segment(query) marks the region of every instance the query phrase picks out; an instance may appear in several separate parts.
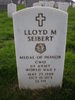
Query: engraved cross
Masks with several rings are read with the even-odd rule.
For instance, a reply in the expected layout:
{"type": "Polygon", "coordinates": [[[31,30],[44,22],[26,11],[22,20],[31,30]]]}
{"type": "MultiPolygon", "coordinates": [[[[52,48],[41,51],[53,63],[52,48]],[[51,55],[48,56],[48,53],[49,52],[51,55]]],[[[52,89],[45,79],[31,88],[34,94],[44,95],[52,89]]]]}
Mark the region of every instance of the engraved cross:
{"type": "Polygon", "coordinates": [[[43,26],[43,21],[46,21],[46,17],[42,15],[44,14],[43,13],[39,13],[37,17],[36,16],[36,21],[38,21],[38,26],[41,27],[43,26]]]}

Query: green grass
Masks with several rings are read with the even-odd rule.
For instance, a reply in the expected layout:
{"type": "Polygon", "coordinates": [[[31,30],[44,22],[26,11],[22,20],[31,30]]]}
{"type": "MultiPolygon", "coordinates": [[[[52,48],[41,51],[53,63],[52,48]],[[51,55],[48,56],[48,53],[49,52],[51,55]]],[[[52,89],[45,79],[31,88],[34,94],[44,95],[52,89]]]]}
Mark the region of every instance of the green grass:
{"type": "MultiPolygon", "coordinates": [[[[14,40],[13,29],[13,24],[12,19],[9,19],[6,11],[0,11],[0,100],[75,100],[75,9],[74,9],[70,7],[68,11],[69,15],[68,27],[67,42],[66,56],[65,63],[64,73],[63,84],[62,88],[49,88],[37,90],[19,90],[18,86],[17,71],[16,63],[15,52],[14,40]]],[[[24,8],[24,6],[19,5],[18,10],[24,8]]]]}
{"type": "Polygon", "coordinates": [[[17,10],[21,10],[21,9],[25,8],[25,7],[24,3],[23,5],[18,5],[17,10]]]}

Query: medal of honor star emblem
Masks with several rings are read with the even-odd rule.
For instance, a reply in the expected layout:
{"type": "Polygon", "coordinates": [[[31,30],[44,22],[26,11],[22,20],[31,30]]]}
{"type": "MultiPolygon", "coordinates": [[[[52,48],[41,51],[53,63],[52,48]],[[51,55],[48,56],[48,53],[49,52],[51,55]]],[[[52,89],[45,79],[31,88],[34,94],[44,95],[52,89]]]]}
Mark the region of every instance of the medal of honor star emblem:
{"type": "Polygon", "coordinates": [[[41,54],[42,53],[46,51],[46,47],[44,43],[37,43],[35,47],[35,51],[41,54]]]}

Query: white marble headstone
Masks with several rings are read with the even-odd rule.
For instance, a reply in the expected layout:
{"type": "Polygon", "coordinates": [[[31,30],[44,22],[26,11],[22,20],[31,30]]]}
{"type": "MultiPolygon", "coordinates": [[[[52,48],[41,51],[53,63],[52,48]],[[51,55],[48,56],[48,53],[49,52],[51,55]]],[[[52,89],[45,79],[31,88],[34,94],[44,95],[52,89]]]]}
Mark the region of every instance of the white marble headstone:
{"type": "Polygon", "coordinates": [[[48,7],[49,7],[49,1],[44,1],[45,6],[48,7]]]}
{"type": "Polygon", "coordinates": [[[18,4],[20,4],[21,0],[18,0],[18,4]]]}
{"type": "Polygon", "coordinates": [[[40,2],[35,2],[37,3],[33,3],[33,6],[42,6],[38,3],[40,2]]]}
{"type": "Polygon", "coordinates": [[[10,5],[9,3],[7,7],[8,13],[8,17],[11,18],[12,17],[14,12],[16,12],[16,4],[12,3],[10,3],[10,5]]]}
{"type": "Polygon", "coordinates": [[[62,10],[67,12],[69,5],[69,3],[67,2],[57,2],[58,4],[58,9],[62,10]]]}
{"type": "Polygon", "coordinates": [[[54,8],[57,8],[58,10],[58,3],[56,2],[55,1],[54,8]]]}
{"type": "Polygon", "coordinates": [[[39,1],[39,4],[42,6],[46,6],[45,2],[43,1],[39,1]]]}
{"type": "Polygon", "coordinates": [[[54,1],[39,1],[40,4],[45,6],[48,7],[53,7],[55,3],[54,1]]]}
{"type": "Polygon", "coordinates": [[[20,89],[23,88],[23,89],[26,88],[34,89],[50,87],[57,87],[57,86],[61,87],[62,85],[63,73],[64,69],[65,51],[66,44],[67,26],[68,13],[52,8],[48,7],[32,7],[16,12],[13,16],[14,34],[15,40],[16,56],[17,64],[17,68],[19,84],[20,89]]]}
{"type": "Polygon", "coordinates": [[[70,1],[69,6],[72,6],[72,3],[70,1]]]}
{"type": "Polygon", "coordinates": [[[50,1],[49,4],[50,7],[54,7],[55,2],[54,1],[50,1]]]}
{"type": "Polygon", "coordinates": [[[22,5],[23,4],[26,2],[22,1],[22,5]]]}
{"type": "Polygon", "coordinates": [[[75,8],[75,3],[73,3],[72,7],[75,8]]]}
{"type": "Polygon", "coordinates": [[[35,3],[34,2],[33,6],[41,6],[46,7],[44,6],[49,7],[53,7],[55,3],[54,1],[49,1],[51,2],[47,1],[40,1],[35,3]]]}

